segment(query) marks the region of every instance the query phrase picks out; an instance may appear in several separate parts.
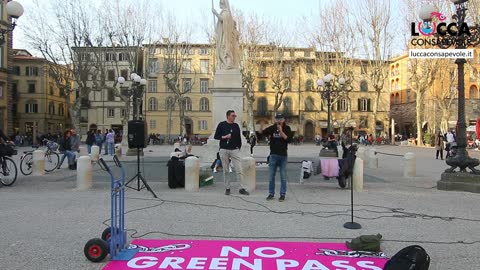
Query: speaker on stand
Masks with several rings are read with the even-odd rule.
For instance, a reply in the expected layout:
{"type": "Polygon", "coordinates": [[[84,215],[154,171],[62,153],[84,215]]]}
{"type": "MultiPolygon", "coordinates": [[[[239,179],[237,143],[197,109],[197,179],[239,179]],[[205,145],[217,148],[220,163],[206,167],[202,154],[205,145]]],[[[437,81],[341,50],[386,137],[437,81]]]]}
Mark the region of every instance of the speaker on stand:
{"type": "Polygon", "coordinates": [[[139,191],[144,188],[151,192],[156,199],[157,196],[150,187],[143,176],[140,170],[140,153],[141,149],[146,147],[146,142],[147,136],[146,125],[144,121],[140,120],[132,120],[128,122],[128,148],[137,148],[137,171],[136,175],[125,184],[126,187],[139,191]],[[136,188],[128,186],[128,184],[137,179],[137,186],[136,188]],[[140,185],[140,182],[142,182],[143,186],[140,185]]]}

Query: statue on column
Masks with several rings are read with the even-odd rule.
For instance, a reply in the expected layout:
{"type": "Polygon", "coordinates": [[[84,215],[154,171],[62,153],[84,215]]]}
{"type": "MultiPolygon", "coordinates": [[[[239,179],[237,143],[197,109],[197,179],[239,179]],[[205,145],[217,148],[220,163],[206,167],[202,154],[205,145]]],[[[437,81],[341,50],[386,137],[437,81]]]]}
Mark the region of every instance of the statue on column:
{"type": "Polygon", "coordinates": [[[220,0],[220,4],[221,12],[219,13],[212,7],[213,14],[217,17],[217,21],[215,30],[216,48],[216,70],[220,70],[239,69],[240,55],[239,43],[240,33],[236,28],[237,26],[233,18],[228,0],[220,0]]]}

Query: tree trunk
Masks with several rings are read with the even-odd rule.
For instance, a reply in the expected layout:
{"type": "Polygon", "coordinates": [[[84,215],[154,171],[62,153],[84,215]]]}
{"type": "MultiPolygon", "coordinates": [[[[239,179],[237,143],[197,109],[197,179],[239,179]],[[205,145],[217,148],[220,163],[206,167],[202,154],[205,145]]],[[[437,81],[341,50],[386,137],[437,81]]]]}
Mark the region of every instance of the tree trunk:
{"type": "MultiPolygon", "coordinates": [[[[80,108],[80,100],[82,99],[77,99],[73,105],[74,106],[69,107],[68,109],[70,113],[72,128],[78,130],[80,127],[80,115],[81,117],[80,108]]],[[[68,106],[69,104],[67,103],[66,105],[68,106]]]]}
{"type": "Polygon", "coordinates": [[[373,109],[373,120],[371,126],[371,131],[375,138],[376,136],[377,138],[376,131],[376,126],[378,110],[378,106],[380,95],[380,91],[376,91],[374,100],[373,109]]]}
{"type": "Polygon", "coordinates": [[[249,127],[250,131],[256,132],[255,131],[255,123],[254,118],[253,101],[251,99],[247,98],[248,105],[247,109],[248,115],[249,127]]]}
{"type": "Polygon", "coordinates": [[[171,118],[172,120],[172,106],[169,106],[168,111],[167,128],[167,137],[168,143],[170,142],[171,138],[172,121],[171,118]]]}
{"type": "Polygon", "coordinates": [[[185,115],[185,101],[182,99],[180,99],[179,102],[179,111],[180,129],[180,134],[183,138],[184,137],[187,135],[186,132],[185,115]]]}
{"type": "Polygon", "coordinates": [[[423,146],[422,125],[422,118],[423,104],[423,91],[419,91],[416,96],[416,114],[417,134],[417,145],[419,146],[423,146]]]}

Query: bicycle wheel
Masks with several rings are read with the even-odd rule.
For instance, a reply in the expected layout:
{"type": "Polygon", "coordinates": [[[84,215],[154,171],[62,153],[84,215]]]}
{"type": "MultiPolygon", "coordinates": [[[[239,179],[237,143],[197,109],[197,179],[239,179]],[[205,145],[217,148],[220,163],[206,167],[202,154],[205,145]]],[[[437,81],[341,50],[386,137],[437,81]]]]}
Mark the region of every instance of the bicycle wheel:
{"type": "Polygon", "coordinates": [[[55,152],[47,152],[45,155],[45,170],[46,172],[50,172],[56,169],[58,165],[59,161],[59,155],[55,152]]]}
{"type": "Polygon", "coordinates": [[[17,176],[17,168],[15,163],[12,159],[7,157],[3,157],[3,161],[2,165],[0,169],[0,181],[3,185],[7,186],[11,186],[16,180],[17,176]]]}
{"type": "Polygon", "coordinates": [[[21,161],[20,166],[20,171],[21,171],[23,175],[30,175],[33,171],[33,154],[31,153],[29,153],[25,155],[21,161]]]}

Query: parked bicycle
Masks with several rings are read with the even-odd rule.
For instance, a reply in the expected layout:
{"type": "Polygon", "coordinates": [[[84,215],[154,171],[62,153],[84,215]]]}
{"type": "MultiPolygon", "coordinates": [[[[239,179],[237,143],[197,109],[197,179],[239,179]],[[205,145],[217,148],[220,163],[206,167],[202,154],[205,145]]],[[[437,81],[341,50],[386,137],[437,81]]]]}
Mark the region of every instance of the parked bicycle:
{"type": "MultiPolygon", "coordinates": [[[[44,151],[45,151],[45,171],[50,172],[56,169],[58,165],[60,159],[59,155],[56,151],[58,150],[58,144],[52,141],[46,139],[42,141],[46,147],[44,151]]],[[[33,170],[33,152],[40,148],[40,144],[35,146],[31,146],[35,149],[30,151],[25,151],[21,158],[20,166],[20,170],[23,175],[30,175],[33,170]]]]}
{"type": "Polygon", "coordinates": [[[0,171],[0,183],[6,186],[10,186],[16,181],[17,177],[17,168],[15,163],[10,157],[17,154],[17,152],[12,144],[0,144],[0,162],[1,166],[0,171]]]}

